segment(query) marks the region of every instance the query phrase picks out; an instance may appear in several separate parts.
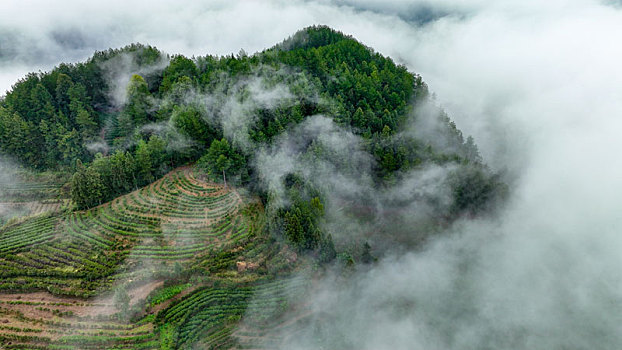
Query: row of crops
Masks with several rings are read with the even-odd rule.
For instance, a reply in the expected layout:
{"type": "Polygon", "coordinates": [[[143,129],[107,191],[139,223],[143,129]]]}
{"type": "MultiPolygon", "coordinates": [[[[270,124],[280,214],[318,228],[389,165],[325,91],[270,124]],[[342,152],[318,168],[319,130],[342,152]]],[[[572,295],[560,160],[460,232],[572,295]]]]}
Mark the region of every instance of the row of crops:
{"type": "Polygon", "coordinates": [[[66,311],[72,308],[71,304],[62,303],[41,303],[19,304],[7,302],[0,304],[0,348],[5,349],[159,349],[159,341],[151,322],[152,318],[146,318],[133,324],[129,324],[107,320],[100,321],[85,317],[74,316],[72,311],[66,311]],[[39,304],[43,304],[46,306],[34,306],[39,304]],[[37,315],[34,318],[28,315],[37,315]]]}
{"type": "Polygon", "coordinates": [[[310,281],[307,277],[298,277],[266,282],[258,282],[255,286],[233,285],[218,287],[206,287],[198,290],[157,314],[155,322],[160,334],[162,349],[193,348],[218,349],[241,348],[254,348],[266,346],[276,346],[279,339],[273,336],[267,338],[266,334],[278,334],[280,325],[288,321],[284,316],[290,309],[290,303],[299,301],[309,287],[310,281]]]}
{"type": "Polygon", "coordinates": [[[200,261],[211,251],[218,249],[232,237],[236,239],[247,237],[251,230],[251,218],[236,215],[242,203],[237,193],[194,179],[191,169],[185,168],[173,172],[149,186],[101,206],[85,212],[77,212],[61,215],[44,215],[28,219],[22,223],[6,226],[0,230],[0,276],[4,278],[0,283],[0,290],[25,290],[42,288],[69,295],[86,296],[92,295],[97,288],[109,285],[113,280],[111,276],[133,262],[142,262],[146,260],[159,260],[166,263],[200,261]],[[75,279],[81,279],[82,283],[76,283],[75,279]]]}
{"type": "Polygon", "coordinates": [[[268,237],[264,230],[263,207],[257,202],[242,199],[238,192],[197,179],[191,167],[177,169],[148,186],[87,211],[39,215],[0,228],[0,291],[15,292],[47,291],[69,298],[67,302],[53,303],[14,300],[0,303],[0,348],[31,349],[160,349],[196,346],[200,348],[227,348],[243,346],[263,340],[267,329],[278,328],[279,323],[269,323],[287,308],[290,293],[299,294],[298,288],[304,283],[266,282],[266,276],[277,274],[288,269],[291,263],[283,253],[284,248],[268,237]],[[89,299],[129,281],[137,285],[154,278],[161,279],[174,278],[178,283],[165,285],[131,307],[142,307],[142,320],[120,321],[113,306],[110,315],[92,318],[84,316],[84,309],[97,304],[96,299],[89,299]],[[199,276],[199,282],[189,283],[190,279],[199,276]],[[238,329],[242,319],[244,330],[238,329]]]}
{"type": "Polygon", "coordinates": [[[57,173],[43,173],[37,174],[21,169],[10,167],[0,167],[0,174],[4,175],[0,177],[0,202],[19,202],[42,201],[57,201],[68,197],[68,193],[62,190],[62,186],[66,183],[68,179],[67,174],[57,173]]]}
{"type": "Polygon", "coordinates": [[[63,190],[63,186],[67,179],[65,175],[51,173],[35,174],[27,171],[0,165],[0,228],[5,225],[16,222],[21,218],[29,216],[50,213],[57,213],[69,208],[71,204],[68,192],[63,190]]]}
{"type": "Polygon", "coordinates": [[[61,198],[63,194],[60,188],[61,184],[53,183],[0,183],[0,197],[3,201],[20,202],[50,199],[61,198]]]}

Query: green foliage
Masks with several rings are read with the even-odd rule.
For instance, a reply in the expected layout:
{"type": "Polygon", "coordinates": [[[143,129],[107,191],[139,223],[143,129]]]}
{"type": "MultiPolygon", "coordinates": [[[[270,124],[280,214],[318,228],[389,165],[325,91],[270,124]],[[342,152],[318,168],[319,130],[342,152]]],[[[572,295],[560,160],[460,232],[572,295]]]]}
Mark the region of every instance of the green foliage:
{"type": "Polygon", "coordinates": [[[93,170],[99,174],[105,189],[105,198],[110,199],[122,194],[129,192],[137,187],[136,176],[136,163],[131,153],[127,152],[117,151],[111,156],[105,157],[100,154],[97,155],[91,166],[93,170]]]}
{"type": "Polygon", "coordinates": [[[197,166],[204,171],[213,181],[219,181],[223,179],[223,172],[226,177],[228,182],[240,184],[247,180],[247,176],[246,159],[242,154],[230,145],[226,138],[219,140],[213,140],[205,155],[198,160],[197,166]]]}
{"type": "Polygon", "coordinates": [[[187,288],[191,287],[191,284],[187,283],[183,284],[175,285],[166,287],[158,291],[153,295],[149,297],[149,306],[153,306],[157,305],[174,297],[180,293],[187,288]]]}
{"type": "Polygon", "coordinates": [[[147,142],[140,140],[136,148],[136,153],[135,162],[136,170],[137,174],[136,175],[141,182],[149,183],[154,180],[154,167],[157,165],[156,160],[157,156],[147,142]]]}
{"type": "Polygon", "coordinates": [[[462,169],[458,172],[454,173],[451,179],[451,183],[453,188],[454,200],[451,210],[452,214],[458,214],[463,213],[471,215],[492,210],[507,194],[507,185],[500,180],[499,175],[491,174],[487,169],[480,166],[470,166],[462,169]]]}
{"type": "Polygon", "coordinates": [[[122,315],[126,315],[128,313],[131,299],[130,295],[129,295],[125,286],[120,286],[116,288],[114,295],[114,304],[117,309],[122,315]]]}
{"type": "MultiPolygon", "coordinates": [[[[275,52],[278,60],[288,65],[299,67],[321,81],[321,91],[338,104],[335,109],[341,112],[336,118],[341,123],[353,126],[361,135],[368,136],[379,132],[386,126],[393,130],[397,130],[400,122],[404,119],[407,105],[413,97],[422,98],[427,96],[427,88],[419,76],[412,75],[402,66],[398,66],[390,59],[384,57],[361,44],[355,40],[327,27],[308,27],[272,50],[268,50],[275,52]]],[[[268,61],[273,59],[274,55],[266,55],[264,59],[268,61]]]]}
{"type": "MultiPolygon", "coordinates": [[[[250,348],[253,344],[237,344],[232,336],[243,315],[246,327],[257,326],[261,333],[283,320],[279,317],[291,307],[280,282],[262,284],[270,276],[286,273],[308,260],[295,258],[290,246],[324,264],[336,262],[350,268],[357,261],[368,264],[376,260],[367,241],[348,252],[337,252],[332,236],[322,230],[326,209],[322,194],[293,173],[284,179],[285,193],[266,193],[264,203],[247,204],[245,193],[238,194],[202,180],[205,173],[212,180],[248,186],[252,197],[260,186],[250,166],[256,161],[253,147],[264,147],[309,116],[320,114],[332,117],[340,126],[361,136],[363,147],[374,157],[372,179],[379,189],[398,180],[410,170],[427,165],[451,163],[456,170],[449,178],[454,203],[448,212],[438,213],[441,221],[492,209],[508,190],[498,177],[486,169],[472,138],[465,138],[442,110],[438,121],[448,145],[439,149],[403,132],[405,120],[429,94],[421,78],[344,34],[323,26],[304,29],[278,46],[250,56],[242,51],[236,56],[186,58],[174,55],[165,68],[166,58],[154,47],[134,44],[121,49],[98,52],[86,62],[73,65],[61,64],[50,72],[26,75],[0,102],[0,151],[35,169],[59,169],[71,176],[71,197],[76,208],[89,210],[42,215],[8,223],[0,228],[0,290],[13,291],[47,290],[55,294],[90,297],[124,279],[138,281],[146,275],[168,280],[147,302],[153,307],[171,299],[155,316],[141,320],[141,326],[154,321],[157,327],[124,334],[73,332],[69,336],[55,328],[54,340],[15,335],[0,340],[35,342],[49,348],[250,348]],[[118,105],[105,77],[121,60],[144,74],[129,77],[124,105],[118,105]],[[250,146],[240,149],[235,141],[222,137],[225,118],[240,111],[248,124],[243,130],[250,146]],[[170,169],[196,160],[203,174],[186,167],[167,174],[170,169]],[[189,281],[201,281],[201,287],[179,296],[189,281]],[[101,153],[91,156],[85,145],[102,143],[101,153]],[[270,233],[279,235],[292,245],[283,245],[270,233]],[[277,100],[263,94],[285,92],[277,100]]],[[[304,147],[306,160],[331,160],[336,168],[353,173],[359,170],[344,155],[335,156],[329,148],[312,141],[304,147]]],[[[122,318],[131,314],[128,291],[120,286],[113,297],[122,318]]],[[[70,317],[65,311],[48,309],[56,317],[70,317]]]]}
{"type": "MultiPolygon", "coordinates": [[[[109,156],[104,156],[100,153],[98,153],[92,163],[88,168],[89,174],[96,176],[101,186],[101,195],[96,202],[92,202],[87,206],[79,205],[79,208],[87,208],[92,206],[112,199],[118,196],[129,192],[141,186],[146,185],[165,173],[169,169],[164,163],[166,156],[165,141],[155,135],[150,137],[149,141],[140,140],[133,154],[127,151],[117,151],[109,156]]],[[[82,203],[82,200],[75,200],[79,197],[79,191],[73,191],[74,186],[79,186],[79,183],[72,182],[72,198],[77,203],[82,203]],[[75,192],[78,197],[74,197],[73,192],[75,192]]]]}
{"type": "Polygon", "coordinates": [[[104,197],[105,188],[102,182],[100,174],[90,167],[85,167],[79,160],[76,167],[76,171],[73,176],[71,182],[71,194],[72,200],[79,209],[86,209],[101,204],[104,197]]]}
{"type": "Polygon", "coordinates": [[[323,249],[327,249],[325,259],[330,260],[334,246],[332,246],[332,238],[328,237],[324,238],[320,226],[320,221],[324,214],[324,207],[319,197],[310,195],[309,193],[317,194],[316,192],[309,189],[294,179],[293,185],[289,188],[288,193],[291,204],[284,208],[279,208],[276,213],[276,220],[281,223],[284,236],[300,250],[312,250],[322,245],[323,249]],[[306,200],[305,197],[311,197],[306,200]]]}
{"type": "MultiPolygon", "coordinates": [[[[130,76],[124,106],[118,106],[106,96],[112,95],[102,67],[108,69],[122,57],[136,67],[155,67],[166,60],[156,48],[135,44],[121,49],[98,52],[87,62],[74,65],[61,65],[48,73],[30,74],[16,84],[0,105],[0,151],[16,157],[32,167],[73,169],[77,160],[93,162],[87,167],[91,178],[97,173],[104,189],[94,190],[96,200],[86,200],[79,190],[74,191],[79,207],[84,208],[109,200],[153,181],[172,167],[199,159],[197,163],[213,181],[221,181],[226,177],[229,183],[257,188],[251,166],[254,155],[251,151],[237,149],[232,141],[222,137],[222,119],[227,117],[229,103],[244,104],[251,100],[252,89],[245,82],[260,78],[262,90],[284,85],[289,93],[282,103],[259,103],[248,110],[250,123],[247,137],[253,145],[268,144],[276,137],[313,114],[325,114],[365,138],[365,146],[377,161],[372,165],[377,183],[390,184],[411,169],[433,162],[439,164],[451,162],[481,170],[481,158],[471,137],[466,140],[444,112],[440,111],[439,120],[448,140],[448,150],[439,150],[417,139],[401,134],[403,123],[416,105],[429,97],[427,87],[420,77],[348,36],[324,26],[315,26],[304,29],[279,45],[251,56],[241,51],[237,56],[187,58],[181,55],[173,56],[164,69],[144,69],[152,73],[130,76]],[[93,158],[83,146],[91,141],[106,142],[111,151],[93,158]],[[203,93],[214,99],[207,104],[191,100],[203,93]],[[143,125],[159,121],[153,132],[143,125]]],[[[331,252],[329,241],[322,237],[309,194],[291,196],[288,206],[277,217],[284,234],[301,249],[315,249],[321,245],[331,252]]],[[[467,171],[453,180],[455,202],[451,210],[453,214],[476,211],[486,207],[501,190],[493,177],[467,171]]],[[[308,150],[318,157],[326,150],[313,144],[308,150]]]]}
{"type": "Polygon", "coordinates": [[[346,267],[352,267],[356,264],[354,259],[350,253],[345,251],[338,254],[337,255],[337,259],[339,263],[346,267]]]}
{"type": "Polygon", "coordinates": [[[152,120],[151,114],[153,109],[151,96],[146,82],[142,76],[134,74],[131,78],[127,88],[127,101],[119,117],[119,128],[122,132],[121,135],[126,136],[130,134],[134,129],[137,126],[143,125],[152,120]]]}
{"type": "Polygon", "coordinates": [[[196,78],[198,74],[197,67],[193,61],[181,55],[173,57],[167,67],[164,71],[162,75],[163,76],[161,86],[160,84],[159,90],[160,94],[164,94],[171,90],[172,86],[183,77],[191,78],[191,80],[196,78]]]}
{"type": "Polygon", "coordinates": [[[383,135],[378,135],[372,138],[370,145],[371,152],[377,160],[377,166],[376,171],[379,177],[383,179],[390,179],[397,171],[406,171],[422,164],[427,161],[434,161],[434,154],[431,149],[426,149],[422,143],[415,139],[403,136],[393,136],[388,133],[383,132],[383,135]]]}
{"type": "MultiPolygon", "coordinates": [[[[138,44],[134,44],[121,49],[98,52],[86,62],[75,64],[62,64],[47,73],[33,73],[18,81],[0,103],[0,134],[4,129],[15,131],[15,136],[0,135],[0,152],[15,157],[28,166],[39,169],[72,169],[76,159],[88,162],[92,158],[85,146],[90,141],[96,138],[102,127],[102,114],[116,108],[113,101],[109,100],[110,88],[106,80],[105,68],[111,65],[123,55],[130,58],[135,66],[142,67],[156,64],[163,59],[162,54],[155,48],[138,44]],[[65,150],[59,151],[59,145],[65,150]]],[[[122,126],[114,130],[122,136],[131,134],[134,127],[151,121],[154,108],[150,90],[152,86],[158,87],[162,75],[156,72],[142,77],[138,76],[132,77],[128,89],[128,102],[119,116],[115,115],[114,120],[118,118],[122,126]]]]}
{"type": "Polygon", "coordinates": [[[45,162],[45,158],[40,160],[39,147],[40,140],[39,137],[39,132],[33,122],[29,122],[25,120],[17,113],[4,108],[0,107],[0,147],[6,154],[14,156],[28,163],[38,166],[45,162]]]}
{"type": "Polygon", "coordinates": [[[80,83],[74,83],[69,75],[56,72],[45,75],[31,74],[16,84],[13,90],[9,92],[4,100],[4,107],[0,107],[0,132],[16,131],[16,136],[1,135],[4,142],[0,142],[0,151],[23,160],[27,164],[36,168],[74,167],[76,159],[87,159],[87,154],[83,146],[83,142],[95,134],[97,124],[89,97],[84,86],[80,83]],[[46,78],[53,76],[57,76],[53,82],[46,78]],[[21,137],[20,142],[14,137],[21,137]]]}
{"type": "Polygon", "coordinates": [[[217,132],[206,123],[199,112],[195,108],[188,106],[179,106],[174,108],[171,118],[171,120],[176,129],[180,131],[194,140],[196,140],[205,146],[210,145],[217,136],[217,132]]]}
{"type": "Polygon", "coordinates": [[[69,91],[73,86],[74,84],[72,80],[68,75],[63,73],[59,73],[56,82],[55,94],[56,100],[56,105],[59,110],[66,115],[70,114],[69,113],[69,108],[70,102],[69,91]]]}

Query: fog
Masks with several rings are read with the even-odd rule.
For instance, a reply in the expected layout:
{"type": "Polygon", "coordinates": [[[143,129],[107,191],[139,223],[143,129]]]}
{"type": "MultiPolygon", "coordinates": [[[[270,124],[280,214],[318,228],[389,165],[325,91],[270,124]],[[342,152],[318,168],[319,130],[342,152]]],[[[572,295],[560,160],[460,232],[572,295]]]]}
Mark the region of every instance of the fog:
{"type": "MultiPolygon", "coordinates": [[[[432,233],[433,222],[440,217],[448,216],[452,202],[450,178],[460,167],[454,163],[440,165],[428,164],[400,174],[393,184],[381,188],[374,183],[375,158],[365,149],[365,140],[360,136],[334,122],[331,118],[321,115],[313,115],[279,135],[270,145],[258,145],[254,165],[261,185],[270,195],[268,211],[287,205],[290,198],[285,184],[287,175],[295,174],[321,193],[324,207],[323,229],[331,236],[339,248],[359,250],[366,241],[372,244],[379,254],[413,247],[432,233]]],[[[425,119],[435,119],[436,114],[428,114],[425,119]]]]}
{"type": "Polygon", "coordinates": [[[388,255],[369,271],[358,271],[346,284],[326,277],[310,301],[318,315],[310,327],[282,345],[284,349],[314,349],[318,331],[336,347],[358,349],[614,349],[622,348],[622,237],[620,233],[622,200],[622,158],[617,154],[622,147],[622,47],[617,43],[622,34],[622,10],[615,2],[579,0],[561,1],[411,1],[341,1],[217,1],[204,4],[167,1],[155,3],[144,1],[83,4],[79,2],[4,1],[0,7],[0,88],[3,92],[28,71],[47,70],[62,61],[84,60],[95,51],[142,41],[168,52],[192,55],[237,53],[240,47],[250,53],[274,45],[304,26],[323,23],[346,33],[422,75],[439,102],[465,135],[473,135],[484,159],[495,169],[506,169],[511,176],[511,195],[503,211],[493,218],[458,222],[419,251],[388,255]]]}

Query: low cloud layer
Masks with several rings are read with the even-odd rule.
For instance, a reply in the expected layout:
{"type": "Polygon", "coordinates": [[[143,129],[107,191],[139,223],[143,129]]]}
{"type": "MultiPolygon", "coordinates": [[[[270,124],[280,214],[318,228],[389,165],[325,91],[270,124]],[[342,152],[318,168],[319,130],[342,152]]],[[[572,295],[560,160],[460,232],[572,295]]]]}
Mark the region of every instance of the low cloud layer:
{"type": "Polygon", "coordinates": [[[452,196],[449,178],[459,167],[453,163],[420,167],[401,174],[394,184],[384,187],[377,186],[374,181],[375,160],[365,147],[363,138],[335,123],[331,118],[319,115],[309,117],[298,125],[277,137],[270,146],[262,146],[256,155],[255,165],[261,183],[271,195],[271,206],[282,206],[288,197],[285,188],[285,177],[290,174],[296,174],[321,192],[325,207],[324,229],[329,233],[340,247],[349,247],[368,241],[380,252],[394,251],[396,246],[412,247],[427,236],[426,229],[432,227],[430,223],[448,213],[452,204],[452,196]]]}
{"type": "MultiPolygon", "coordinates": [[[[369,349],[613,349],[622,347],[622,271],[621,203],[622,199],[622,161],[617,151],[622,149],[622,85],[622,48],[617,43],[622,34],[622,10],[614,2],[582,0],[562,1],[448,1],[436,2],[332,1],[212,2],[205,4],[170,2],[159,3],[114,1],[99,4],[32,2],[3,1],[0,9],[0,90],[5,90],[28,71],[47,70],[59,62],[86,59],[93,51],[140,41],[170,52],[197,55],[257,51],[275,44],[302,27],[313,24],[325,24],[344,31],[421,75],[465,135],[473,135],[486,162],[496,169],[508,169],[515,179],[509,204],[496,219],[459,223],[422,251],[387,257],[370,271],[358,273],[349,286],[336,289],[328,283],[312,301],[320,312],[317,322],[334,326],[332,335],[342,335],[344,348],[369,349]]],[[[311,332],[284,345],[288,350],[314,348],[311,332]]]]}

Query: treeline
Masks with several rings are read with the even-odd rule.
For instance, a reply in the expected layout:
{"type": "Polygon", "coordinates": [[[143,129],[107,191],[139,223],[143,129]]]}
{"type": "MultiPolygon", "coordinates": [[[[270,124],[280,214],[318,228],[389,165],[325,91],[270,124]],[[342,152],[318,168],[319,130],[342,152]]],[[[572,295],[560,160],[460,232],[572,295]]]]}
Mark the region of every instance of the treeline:
{"type": "Polygon", "coordinates": [[[61,65],[49,73],[31,74],[17,83],[3,101],[0,111],[0,149],[34,167],[44,169],[75,166],[75,160],[92,161],[95,152],[87,151],[103,144],[113,149],[123,149],[136,142],[135,130],[147,124],[172,120],[177,128],[203,148],[209,147],[213,139],[223,137],[217,123],[208,126],[206,112],[189,107],[185,98],[190,90],[209,95],[218,90],[228,90],[264,65],[276,70],[286,69],[300,72],[305,78],[292,81],[292,74],[273,74],[268,78],[274,84],[285,83],[295,95],[294,101],[282,106],[260,106],[253,112],[255,122],[249,131],[249,138],[257,143],[271,142],[272,138],[308,116],[321,113],[331,115],[341,124],[353,127],[355,131],[369,139],[384,132],[394,133],[407,114],[406,107],[414,98],[421,99],[427,97],[427,88],[419,76],[412,75],[406,69],[346,36],[327,27],[309,27],[272,49],[250,56],[243,54],[220,57],[206,56],[192,60],[182,56],[173,56],[164,69],[155,69],[166,57],[156,49],[148,46],[132,45],[122,49],[99,52],[86,62],[73,65],[61,65]],[[117,61],[130,66],[136,71],[144,70],[143,75],[133,74],[127,87],[124,105],[118,106],[112,97],[116,92],[109,79],[110,71],[117,61]],[[321,99],[330,102],[326,104],[318,103],[321,99]]]}

